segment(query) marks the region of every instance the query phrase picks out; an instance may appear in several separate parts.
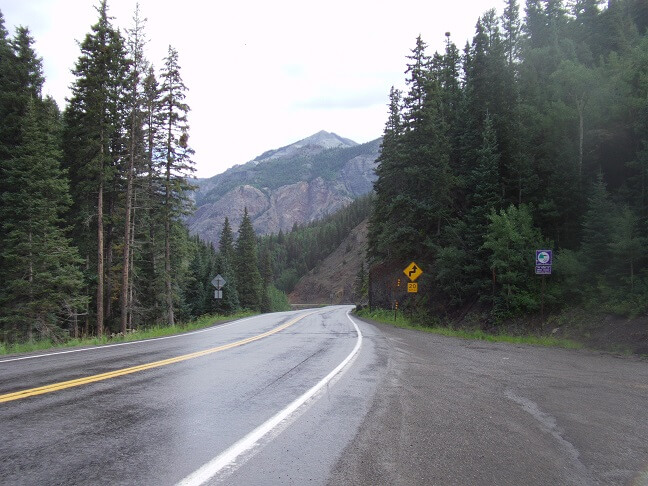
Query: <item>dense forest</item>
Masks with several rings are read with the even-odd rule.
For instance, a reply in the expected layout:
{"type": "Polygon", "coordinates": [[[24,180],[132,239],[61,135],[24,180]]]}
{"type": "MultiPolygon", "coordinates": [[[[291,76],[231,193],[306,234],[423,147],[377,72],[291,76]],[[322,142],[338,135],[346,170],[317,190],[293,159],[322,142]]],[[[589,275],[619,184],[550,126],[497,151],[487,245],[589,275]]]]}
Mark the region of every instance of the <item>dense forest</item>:
{"type": "Polygon", "coordinates": [[[34,41],[27,27],[19,27],[11,38],[0,17],[0,345],[38,339],[62,341],[70,337],[113,334],[143,327],[174,324],[212,312],[235,312],[242,308],[270,310],[270,302],[286,308],[286,296],[270,287],[270,282],[239,277],[238,291],[234,272],[226,287],[230,290],[222,301],[215,301],[210,281],[219,270],[230,276],[231,268],[247,272],[251,263],[258,275],[257,238],[248,219],[241,227],[236,242],[230,233],[231,247],[222,252],[188,234],[183,220],[192,209],[193,152],[189,142],[187,91],[182,79],[178,53],[171,45],[159,71],[144,57],[145,25],[138,8],[125,35],[112,25],[106,0],[97,7],[98,19],[80,44],[80,54],[73,69],[74,79],[66,108],[61,112],[53,99],[42,95],[44,80],[42,61],[33,48],[34,41]]]}
{"type": "MultiPolygon", "coordinates": [[[[193,161],[179,53],[171,46],[158,71],[145,57],[145,23],[137,9],[125,34],[112,25],[106,1],[98,3],[98,19],[81,43],[70,96],[62,112],[53,99],[41,95],[45,77],[28,28],[20,26],[11,37],[0,14],[0,345],[42,338],[58,341],[82,335],[102,335],[189,320],[208,313],[231,313],[243,309],[267,311],[287,308],[286,294],[344,240],[346,234],[370,214],[368,260],[371,268],[391,266],[398,271],[413,259],[426,270],[419,281],[421,291],[404,304],[440,315],[482,308],[498,319],[537,313],[543,303],[550,312],[575,304],[631,316],[648,311],[648,16],[648,4],[642,0],[573,0],[527,0],[524,6],[510,0],[501,17],[491,9],[478,20],[474,37],[460,52],[447,32],[445,52],[429,55],[420,36],[408,58],[404,92],[392,87],[374,194],[321,221],[275,235],[256,237],[247,211],[236,235],[226,220],[217,249],[189,234],[183,222],[191,210],[193,161]],[[534,275],[534,251],[541,248],[554,250],[553,274],[545,278],[534,275]],[[215,299],[210,281],[218,273],[226,279],[222,299],[215,299]]],[[[364,267],[357,287],[366,289],[364,267]]],[[[323,158],[322,171],[331,169],[323,158]]]]}
{"type": "Polygon", "coordinates": [[[508,0],[501,16],[491,9],[478,18],[473,39],[460,51],[446,32],[446,50],[428,55],[425,42],[419,37],[407,60],[406,90],[392,89],[377,173],[376,200],[370,223],[369,256],[371,264],[399,268],[415,259],[425,270],[418,293],[408,304],[441,315],[485,308],[496,320],[539,312],[543,292],[549,311],[576,304],[630,316],[648,311],[648,73],[648,4],[643,0],[580,0],[527,0],[523,7],[515,0],[508,0]],[[535,249],[553,249],[553,274],[545,278],[534,275],[535,249]]]}

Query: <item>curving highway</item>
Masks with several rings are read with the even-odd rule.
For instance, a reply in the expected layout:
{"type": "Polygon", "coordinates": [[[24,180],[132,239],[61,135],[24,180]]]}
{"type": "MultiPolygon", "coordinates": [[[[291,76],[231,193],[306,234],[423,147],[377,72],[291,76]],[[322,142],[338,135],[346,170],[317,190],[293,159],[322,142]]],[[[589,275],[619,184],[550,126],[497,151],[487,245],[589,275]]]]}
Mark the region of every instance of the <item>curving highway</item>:
{"type": "Polygon", "coordinates": [[[145,341],[0,359],[0,485],[17,485],[323,485],[621,485],[648,486],[648,361],[600,353],[462,340],[364,322],[349,316],[350,305],[312,310],[261,315],[178,336],[145,341]]]}
{"type": "Polygon", "coordinates": [[[231,479],[259,484],[272,481],[269,470],[277,482],[291,481],[295,484],[311,479],[326,477],[342,450],[354,436],[375,392],[376,381],[358,373],[379,373],[379,368],[371,371],[374,355],[370,328],[366,339],[348,314],[349,306],[258,316],[175,337],[31,356],[0,359],[0,484],[200,484],[231,479]],[[291,443],[273,452],[277,435],[291,443]],[[253,467],[240,467],[262,450],[253,467]]]}

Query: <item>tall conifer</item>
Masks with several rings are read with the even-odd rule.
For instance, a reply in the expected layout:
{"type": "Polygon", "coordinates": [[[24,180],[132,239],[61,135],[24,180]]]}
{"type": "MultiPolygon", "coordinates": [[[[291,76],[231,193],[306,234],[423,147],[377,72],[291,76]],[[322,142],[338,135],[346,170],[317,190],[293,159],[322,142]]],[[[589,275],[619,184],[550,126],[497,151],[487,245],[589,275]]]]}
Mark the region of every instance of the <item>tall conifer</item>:
{"type": "Polygon", "coordinates": [[[41,115],[37,107],[38,100],[30,100],[23,122],[23,137],[25,141],[18,150],[6,172],[8,188],[0,197],[0,217],[2,232],[5,236],[1,252],[4,263],[3,273],[6,283],[0,290],[0,320],[15,338],[31,338],[33,330],[37,330],[41,336],[57,339],[65,318],[74,315],[81,304],[80,289],[83,281],[78,267],[81,262],[75,249],[64,235],[61,214],[70,201],[67,182],[59,165],[60,155],[57,134],[57,110],[52,100],[45,103],[41,115]]]}
{"type": "Polygon", "coordinates": [[[259,310],[261,303],[262,281],[259,269],[259,263],[256,236],[246,207],[244,215],[238,230],[238,238],[236,243],[235,272],[238,292],[240,304],[242,308],[254,310],[259,310]]]}
{"type": "Polygon", "coordinates": [[[164,268],[166,320],[172,326],[175,322],[175,315],[174,304],[176,297],[173,285],[171,249],[172,245],[172,227],[180,223],[180,218],[186,214],[191,203],[187,193],[193,188],[189,183],[188,179],[195,170],[191,157],[194,152],[188,145],[189,138],[187,116],[189,108],[185,101],[187,89],[182,79],[178,59],[178,52],[170,45],[163,69],[160,75],[162,80],[161,91],[161,119],[165,137],[162,152],[164,158],[161,162],[163,168],[164,186],[164,268]]]}
{"type": "Polygon", "coordinates": [[[72,87],[72,95],[65,114],[66,128],[64,142],[65,162],[72,180],[73,212],[75,223],[75,240],[79,242],[81,252],[88,262],[95,260],[96,272],[89,280],[96,282],[96,334],[102,336],[105,327],[106,275],[106,230],[104,217],[114,206],[105,204],[112,200],[108,195],[109,189],[115,197],[115,189],[112,185],[116,175],[116,162],[122,154],[117,152],[122,148],[118,140],[121,138],[120,99],[123,89],[127,64],[123,39],[110,23],[106,1],[102,0],[98,9],[99,19],[81,44],[81,54],[73,71],[76,78],[72,87]],[[89,230],[94,227],[96,237],[92,237],[89,230]]]}

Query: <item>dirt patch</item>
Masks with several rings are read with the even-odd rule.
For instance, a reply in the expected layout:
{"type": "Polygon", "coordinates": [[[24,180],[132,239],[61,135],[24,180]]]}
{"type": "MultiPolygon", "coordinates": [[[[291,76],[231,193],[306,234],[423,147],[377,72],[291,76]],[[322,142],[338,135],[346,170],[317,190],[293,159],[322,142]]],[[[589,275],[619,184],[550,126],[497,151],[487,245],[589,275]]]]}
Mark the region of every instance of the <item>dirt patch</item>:
{"type": "Polygon", "coordinates": [[[629,318],[607,314],[592,314],[580,309],[573,309],[565,312],[559,316],[549,319],[547,324],[551,327],[550,333],[559,337],[563,337],[583,343],[586,347],[596,349],[613,352],[626,353],[648,356],[648,315],[635,318],[629,318]]]}
{"type": "Polygon", "coordinates": [[[560,314],[550,316],[543,322],[539,316],[526,316],[504,322],[496,323],[488,318],[488,311],[484,309],[475,312],[475,308],[454,318],[451,325],[456,328],[479,329],[489,333],[504,333],[510,335],[527,335],[548,336],[567,339],[578,342],[590,349],[623,354],[632,354],[648,357],[648,316],[632,318],[598,312],[594,312],[580,308],[567,309],[560,314]]]}

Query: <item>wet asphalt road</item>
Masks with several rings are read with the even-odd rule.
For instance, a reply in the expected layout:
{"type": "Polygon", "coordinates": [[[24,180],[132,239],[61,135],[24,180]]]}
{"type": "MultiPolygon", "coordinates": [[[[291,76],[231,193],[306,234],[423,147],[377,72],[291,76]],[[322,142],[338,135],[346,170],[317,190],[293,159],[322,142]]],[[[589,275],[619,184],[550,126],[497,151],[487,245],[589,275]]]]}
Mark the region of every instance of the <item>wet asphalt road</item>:
{"type": "MultiPolygon", "coordinates": [[[[175,484],[236,442],[322,379],[351,353],[359,338],[346,313],[350,306],[318,310],[280,332],[243,345],[196,358],[98,382],[0,404],[0,485],[128,484],[153,485],[175,484]]],[[[252,450],[216,478],[222,482],[244,484],[277,484],[327,478],[340,453],[354,436],[369,406],[378,380],[373,376],[361,376],[373,359],[372,343],[367,339],[351,364],[328,386],[252,450]],[[252,456],[257,459],[247,467],[246,458],[252,456]],[[284,441],[272,440],[280,431],[284,441]],[[258,448],[264,453],[254,455],[258,448]]],[[[179,337],[15,361],[0,360],[0,395],[16,391],[180,356],[259,335],[312,310],[260,316],[219,326],[204,332],[179,337]]]]}
{"type": "MultiPolygon", "coordinates": [[[[258,485],[617,485],[648,486],[648,361],[589,352],[467,341],[356,321],[363,336],[361,350],[333,381],[256,445],[214,476],[207,484],[258,485]]],[[[351,354],[359,338],[346,314],[349,306],[322,309],[279,332],[247,344],[178,363],[0,405],[0,485],[105,484],[174,485],[218,455],[314,385],[351,354]]],[[[310,311],[259,316],[180,337],[20,361],[0,362],[0,395],[17,390],[151,362],[211,348],[261,334],[310,311]]]]}
{"type": "Polygon", "coordinates": [[[462,340],[377,324],[374,329],[380,333],[379,352],[388,363],[371,408],[352,443],[343,452],[329,482],[329,486],[358,485],[455,485],[568,486],[613,485],[648,486],[648,361],[582,350],[568,350],[462,340]]]}

